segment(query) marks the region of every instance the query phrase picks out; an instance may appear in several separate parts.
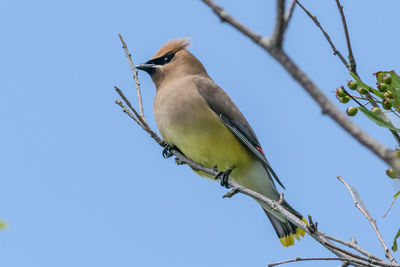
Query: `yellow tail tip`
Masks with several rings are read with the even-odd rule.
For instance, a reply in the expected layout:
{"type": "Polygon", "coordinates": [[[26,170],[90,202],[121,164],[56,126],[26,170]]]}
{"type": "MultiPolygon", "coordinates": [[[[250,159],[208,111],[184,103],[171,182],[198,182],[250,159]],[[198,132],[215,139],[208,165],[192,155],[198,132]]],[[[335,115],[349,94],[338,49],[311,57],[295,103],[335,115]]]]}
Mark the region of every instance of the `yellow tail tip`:
{"type": "MultiPolygon", "coordinates": [[[[300,237],[304,237],[305,235],[305,231],[298,227],[296,228],[296,232],[295,234],[291,233],[289,235],[279,238],[281,243],[284,247],[288,247],[294,245],[294,238],[298,240],[300,240],[300,237]]],[[[302,220],[304,222],[308,225],[308,221],[303,217],[302,220]]]]}
{"type": "Polygon", "coordinates": [[[294,236],[291,232],[290,234],[281,238],[280,239],[281,244],[285,247],[288,247],[294,245],[294,236]]]}

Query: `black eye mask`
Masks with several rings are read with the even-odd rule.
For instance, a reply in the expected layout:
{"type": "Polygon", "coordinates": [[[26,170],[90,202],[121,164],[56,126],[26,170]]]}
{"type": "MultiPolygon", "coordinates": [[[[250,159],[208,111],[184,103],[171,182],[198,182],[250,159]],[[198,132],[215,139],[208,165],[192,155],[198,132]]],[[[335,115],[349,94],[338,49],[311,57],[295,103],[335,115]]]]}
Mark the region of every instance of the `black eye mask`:
{"type": "Polygon", "coordinates": [[[146,62],[146,64],[163,65],[164,65],[170,62],[173,58],[175,54],[176,53],[170,52],[160,57],[152,59],[146,62]]]}

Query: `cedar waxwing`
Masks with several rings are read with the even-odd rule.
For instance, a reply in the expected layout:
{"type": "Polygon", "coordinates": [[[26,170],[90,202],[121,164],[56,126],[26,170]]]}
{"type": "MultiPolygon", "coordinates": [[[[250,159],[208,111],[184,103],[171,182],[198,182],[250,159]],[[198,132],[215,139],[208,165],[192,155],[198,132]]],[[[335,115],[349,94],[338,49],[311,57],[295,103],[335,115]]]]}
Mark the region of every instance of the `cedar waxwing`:
{"type": "MultiPolygon", "coordinates": [[[[238,183],[271,199],[278,201],[280,197],[274,182],[273,177],[283,187],[277,176],[270,166],[254,132],[245,118],[227,94],[212,80],[199,60],[186,49],[189,44],[189,39],[184,38],[169,41],[146,63],[136,66],[140,70],[146,71],[151,77],[156,87],[156,94],[153,107],[156,124],[165,142],[171,147],[179,149],[185,156],[209,168],[216,168],[226,179],[228,175],[238,183]]],[[[294,244],[294,238],[298,239],[306,233],[278,213],[260,203],[273,226],[283,246],[287,247],[294,244]]],[[[284,199],[282,205],[300,219],[306,222],[302,215],[293,209],[284,199]]],[[[197,170],[193,170],[198,174],[205,177],[212,178],[207,174],[197,170]]]]}

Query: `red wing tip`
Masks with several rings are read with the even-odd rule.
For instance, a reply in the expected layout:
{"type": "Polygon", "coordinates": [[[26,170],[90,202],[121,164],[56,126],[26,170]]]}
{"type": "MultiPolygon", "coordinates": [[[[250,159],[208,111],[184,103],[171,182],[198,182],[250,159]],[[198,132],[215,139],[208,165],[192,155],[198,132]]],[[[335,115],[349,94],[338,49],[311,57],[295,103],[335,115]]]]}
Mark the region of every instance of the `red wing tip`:
{"type": "Polygon", "coordinates": [[[261,148],[257,146],[256,148],[264,155],[265,155],[265,154],[261,148]]]}

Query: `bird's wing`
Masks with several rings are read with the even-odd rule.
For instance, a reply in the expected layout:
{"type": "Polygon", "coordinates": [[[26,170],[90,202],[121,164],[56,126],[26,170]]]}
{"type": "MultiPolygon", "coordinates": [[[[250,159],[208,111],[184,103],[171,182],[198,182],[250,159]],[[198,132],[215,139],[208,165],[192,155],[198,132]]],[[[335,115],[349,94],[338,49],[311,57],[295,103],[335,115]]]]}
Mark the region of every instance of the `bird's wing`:
{"type": "Polygon", "coordinates": [[[214,82],[211,79],[203,77],[194,77],[194,82],[200,95],[205,99],[209,106],[219,117],[224,124],[262,163],[266,169],[284,189],[285,188],[271,167],[265,156],[260,144],[254,132],[245,118],[227,94],[214,82]]]}

